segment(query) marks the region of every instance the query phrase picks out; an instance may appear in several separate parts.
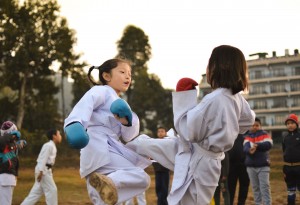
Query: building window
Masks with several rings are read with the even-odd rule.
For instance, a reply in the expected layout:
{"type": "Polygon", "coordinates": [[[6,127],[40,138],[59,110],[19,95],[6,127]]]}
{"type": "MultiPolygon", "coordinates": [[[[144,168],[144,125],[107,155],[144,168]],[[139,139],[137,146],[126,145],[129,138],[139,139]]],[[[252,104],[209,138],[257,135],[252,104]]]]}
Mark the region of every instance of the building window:
{"type": "Polygon", "coordinates": [[[296,97],[292,100],[294,101],[293,106],[293,107],[297,107],[300,106],[300,97],[296,97]]]}
{"type": "Polygon", "coordinates": [[[265,100],[258,100],[254,102],[254,109],[266,109],[267,108],[267,104],[265,100]]]}
{"type": "Polygon", "coordinates": [[[274,93],[285,92],[285,84],[283,83],[277,83],[275,84],[271,84],[271,92],[274,93]]]}
{"type": "Polygon", "coordinates": [[[255,79],[259,79],[263,78],[262,71],[258,70],[256,71],[255,72],[255,79]]]}
{"type": "Polygon", "coordinates": [[[297,82],[293,81],[292,83],[291,81],[291,91],[300,91],[300,82],[297,82]]]}
{"type": "Polygon", "coordinates": [[[273,73],[273,77],[275,77],[286,76],[284,68],[274,68],[272,72],[273,73]]]}
{"type": "Polygon", "coordinates": [[[250,87],[250,94],[261,94],[265,93],[265,86],[263,85],[254,85],[250,87]]]}
{"type": "Polygon", "coordinates": [[[274,108],[280,108],[287,107],[286,103],[286,99],[284,98],[278,98],[274,99],[273,109],[274,108]]]}
{"type": "Polygon", "coordinates": [[[266,122],[266,117],[264,116],[259,116],[258,118],[260,119],[262,127],[263,126],[268,126],[266,122]]]}
{"type": "Polygon", "coordinates": [[[286,115],[276,115],[275,118],[275,125],[284,125],[285,119],[286,119],[286,115]]]}
{"type": "Polygon", "coordinates": [[[295,67],[295,75],[300,75],[300,67],[295,67]]]}

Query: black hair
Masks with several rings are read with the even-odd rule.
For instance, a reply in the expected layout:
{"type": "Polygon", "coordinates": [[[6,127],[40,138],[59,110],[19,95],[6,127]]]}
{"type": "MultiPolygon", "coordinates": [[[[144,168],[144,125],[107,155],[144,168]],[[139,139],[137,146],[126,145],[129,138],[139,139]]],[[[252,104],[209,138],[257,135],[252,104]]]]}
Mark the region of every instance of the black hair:
{"type": "Polygon", "coordinates": [[[131,65],[130,61],[124,59],[114,58],[115,59],[110,59],[106,61],[101,65],[99,66],[93,66],[89,68],[88,74],[88,78],[90,82],[94,85],[106,85],[107,83],[105,79],[103,77],[103,73],[111,73],[111,70],[117,67],[119,63],[127,63],[130,67],[131,65]],[[99,83],[95,82],[91,76],[91,71],[95,69],[98,69],[99,71],[99,79],[101,83],[99,83]]]}
{"type": "Polygon", "coordinates": [[[159,126],[158,125],[157,130],[162,129],[164,129],[166,131],[168,130],[163,126],[159,126]]]}
{"type": "Polygon", "coordinates": [[[48,139],[51,140],[53,140],[53,135],[56,135],[58,130],[55,128],[51,128],[53,129],[49,129],[46,134],[48,139]]]}
{"type": "Polygon", "coordinates": [[[221,87],[231,89],[233,95],[248,88],[247,71],[248,70],[245,58],[242,52],[237,48],[227,45],[222,45],[213,49],[212,53],[209,59],[208,68],[207,66],[208,72],[208,81],[213,89],[219,88],[221,87]]]}
{"type": "Polygon", "coordinates": [[[259,118],[255,117],[255,122],[258,122],[261,126],[261,120],[259,118]]]}

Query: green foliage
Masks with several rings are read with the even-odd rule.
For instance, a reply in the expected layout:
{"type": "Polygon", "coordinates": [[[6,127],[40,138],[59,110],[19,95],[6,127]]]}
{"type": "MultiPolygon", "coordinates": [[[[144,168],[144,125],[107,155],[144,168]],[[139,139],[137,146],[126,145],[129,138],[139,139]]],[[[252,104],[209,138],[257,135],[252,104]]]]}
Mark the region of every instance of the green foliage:
{"type": "Polygon", "coordinates": [[[74,106],[81,98],[90,88],[92,86],[89,81],[86,73],[84,72],[74,72],[72,75],[72,79],[74,79],[73,90],[74,99],[73,100],[72,106],[74,106]]]}
{"type": "Polygon", "coordinates": [[[168,128],[173,127],[173,121],[171,97],[171,90],[165,90],[162,86],[160,80],[156,75],[148,73],[147,63],[151,56],[151,47],[149,43],[148,36],[139,28],[130,25],[125,28],[122,38],[117,43],[119,53],[118,53],[117,57],[124,57],[132,62],[132,83],[130,88],[126,93],[127,100],[134,112],[136,112],[140,119],[141,123],[141,131],[149,133],[150,132],[153,137],[158,125],[163,125],[168,128]]]}
{"type": "MultiPolygon", "coordinates": [[[[74,52],[73,47],[76,42],[75,31],[69,28],[67,20],[59,15],[60,9],[56,0],[25,0],[23,4],[16,0],[0,0],[0,88],[1,92],[0,97],[0,122],[8,120],[13,120],[21,131],[22,137],[28,141],[28,146],[20,154],[27,154],[37,155],[45,142],[49,140],[44,136],[47,129],[55,127],[61,130],[63,123],[63,114],[58,113],[58,101],[54,96],[60,91],[64,100],[63,83],[57,86],[54,81],[56,73],[51,68],[55,63],[59,65],[59,71],[63,77],[74,75],[77,80],[83,72],[82,68],[86,63],[78,63],[80,56],[74,52]]],[[[68,148],[62,149],[61,154],[79,154],[66,146],[68,148]]]]}

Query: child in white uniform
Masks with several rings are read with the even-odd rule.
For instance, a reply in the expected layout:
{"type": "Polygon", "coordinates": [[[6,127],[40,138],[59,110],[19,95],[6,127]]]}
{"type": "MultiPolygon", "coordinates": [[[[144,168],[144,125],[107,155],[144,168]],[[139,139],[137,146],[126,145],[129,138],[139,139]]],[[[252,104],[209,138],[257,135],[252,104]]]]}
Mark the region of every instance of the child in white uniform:
{"type": "Polygon", "coordinates": [[[31,205],[36,204],[43,195],[45,195],[46,205],[58,205],[57,189],[56,185],[54,181],[52,171],[52,167],[55,162],[57,151],[56,145],[61,143],[62,138],[59,130],[55,129],[51,129],[47,132],[47,136],[49,140],[48,142],[44,144],[41,150],[37,159],[37,164],[35,168],[35,182],[29,194],[21,204],[22,205],[31,205]]]}
{"type": "MultiPolygon", "coordinates": [[[[95,205],[110,204],[119,204],[131,198],[144,192],[149,186],[150,182],[150,178],[144,169],[151,164],[151,161],[141,156],[124,146],[120,140],[121,137],[126,142],[131,140],[139,134],[139,119],[135,113],[129,111],[124,115],[113,114],[111,106],[118,100],[121,93],[126,91],[130,85],[131,81],[131,68],[129,62],[119,59],[106,60],[100,67],[91,67],[88,74],[89,78],[94,85],[80,100],[75,106],[70,114],[65,120],[65,130],[71,146],[76,135],[76,131],[68,133],[68,127],[76,124],[86,130],[90,141],[86,141],[87,145],[79,146],[81,148],[80,157],[80,174],[82,178],[86,178],[88,192],[91,200],[95,205]],[[99,79],[103,85],[99,85],[90,78],[91,71],[95,68],[99,69],[99,79]],[[132,115],[132,119],[129,119],[128,115],[132,115]]],[[[80,142],[85,141],[80,138],[80,142]]]]}
{"type": "Polygon", "coordinates": [[[231,149],[238,134],[246,132],[252,125],[254,121],[255,115],[247,102],[239,92],[244,90],[248,87],[247,76],[247,68],[245,59],[243,53],[235,47],[224,45],[215,48],[212,53],[207,68],[207,81],[211,85],[213,92],[205,96],[200,103],[197,103],[197,90],[194,88],[199,84],[190,78],[184,78],[179,81],[176,88],[176,92],[173,92],[173,104],[174,122],[175,128],[180,137],[174,140],[168,139],[169,141],[150,139],[143,135],[127,145],[141,154],[146,155],[159,162],[164,166],[172,168],[172,162],[174,165],[174,176],[171,191],[168,197],[169,204],[176,205],[196,204],[205,205],[209,205],[217,186],[221,169],[221,161],[224,157],[224,152],[231,149]],[[177,155],[172,159],[172,154],[177,155]]]}

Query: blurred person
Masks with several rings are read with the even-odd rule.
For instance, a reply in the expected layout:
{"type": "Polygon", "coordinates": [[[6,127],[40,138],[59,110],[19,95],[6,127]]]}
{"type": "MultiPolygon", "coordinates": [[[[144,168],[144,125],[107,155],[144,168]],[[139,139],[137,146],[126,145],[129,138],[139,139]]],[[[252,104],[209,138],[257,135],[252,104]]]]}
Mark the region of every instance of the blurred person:
{"type": "Polygon", "coordinates": [[[270,174],[270,164],[269,151],[273,145],[273,141],[270,135],[262,129],[261,122],[259,118],[255,118],[255,121],[252,127],[245,137],[244,142],[244,146],[243,148],[246,155],[245,164],[247,168],[247,171],[250,181],[254,197],[255,205],[262,205],[260,204],[268,205],[272,205],[270,186],[270,182],[269,178],[270,174]]]}
{"type": "Polygon", "coordinates": [[[57,151],[56,145],[61,144],[62,137],[58,129],[51,129],[47,132],[47,136],[49,141],[43,145],[37,159],[37,164],[35,168],[35,182],[28,196],[24,200],[20,205],[32,205],[36,204],[43,195],[45,195],[45,200],[47,205],[58,205],[57,188],[53,178],[52,169],[54,165],[56,157],[57,151]]]}
{"type": "Polygon", "coordinates": [[[284,178],[287,188],[288,195],[287,196],[287,201],[288,205],[295,205],[296,197],[296,190],[300,191],[300,134],[298,130],[299,124],[298,118],[296,114],[291,114],[285,119],[285,124],[287,128],[288,134],[283,138],[282,145],[284,165],[283,168],[284,178]]]}
{"type": "Polygon", "coordinates": [[[226,205],[229,205],[230,203],[230,197],[228,187],[228,181],[229,163],[229,156],[228,152],[225,152],[225,157],[221,162],[221,173],[218,185],[215,191],[214,196],[214,201],[215,205],[220,205],[221,199],[220,195],[224,196],[223,197],[224,203],[222,204],[226,205]]]}
{"type": "MultiPolygon", "coordinates": [[[[155,172],[155,188],[157,199],[157,205],[168,205],[167,198],[169,190],[170,172],[171,171],[167,168],[166,168],[157,162],[155,161],[154,160],[152,164],[155,172]]],[[[162,139],[166,137],[167,137],[167,129],[161,126],[157,128],[157,135],[158,139],[162,139]]]]}
{"type": "Polygon", "coordinates": [[[1,125],[0,146],[0,205],[11,205],[13,196],[14,187],[16,186],[19,167],[18,151],[24,148],[27,144],[25,140],[20,140],[21,134],[18,130],[16,125],[10,121],[6,121],[1,125]]]}
{"type": "Polygon", "coordinates": [[[240,133],[234,143],[233,148],[228,152],[229,154],[229,165],[228,184],[228,188],[230,196],[230,205],[234,204],[235,193],[236,191],[237,183],[239,184],[238,188],[239,186],[237,201],[237,205],[245,205],[246,200],[247,198],[250,181],[249,178],[245,164],[245,154],[243,150],[244,135],[240,133]]]}

